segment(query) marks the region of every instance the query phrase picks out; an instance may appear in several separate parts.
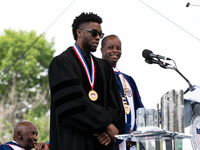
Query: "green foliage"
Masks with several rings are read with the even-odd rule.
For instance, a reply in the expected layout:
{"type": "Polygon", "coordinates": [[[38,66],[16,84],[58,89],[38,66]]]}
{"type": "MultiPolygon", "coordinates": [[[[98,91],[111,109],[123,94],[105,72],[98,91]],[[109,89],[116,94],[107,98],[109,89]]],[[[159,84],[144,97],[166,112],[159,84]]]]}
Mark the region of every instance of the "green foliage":
{"type": "Polygon", "coordinates": [[[0,139],[0,140],[2,143],[6,143],[7,141],[5,140],[10,139],[11,139],[10,142],[12,140],[13,132],[13,126],[11,122],[9,122],[5,119],[0,119],[0,124],[4,126],[1,126],[0,139]]]}
{"type": "Polygon", "coordinates": [[[44,36],[40,37],[38,41],[21,57],[21,56],[34,42],[38,37],[35,31],[28,32],[19,30],[21,31],[17,32],[12,30],[4,30],[5,34],[1,36],[0,35],[0,40],[2,51],[6,52],[6,56],[2,59],[2,63],[0,67],[1,73],[0,71],[1,74],[6,71],[9,67],[13,65],[16,60],[19,59],[16,63],[9,71],[0,82],[1,86],[2,86],[0,90],[1,93],[6,94],[11,90],[6,88],[13,84],[12,78],[13,79],[14,79],[18,82],[16,83],[18,88],[17,91],[20,93],[24,91],[25,90],[29,90],[41,84],[41,80],[47,80],[48,77],[46,76],[48,67],[50,62],[53,57],[53,53],[56,51],[52,49],[52,48],[54,44],[54,41],[48,42],[45,38],[44,36]],[[41,75],[42,77],[45,73],[45,77],[41,79],[41,75]]]}
{"type": "Polygon", "coordinates": [[[0,136],[6,138],[3,138],[2,142],[6,142],[12,140],[12,131],[15,124],[20,121],[26,119],[34,122],[38,126],[39,134],[39,141],[48,142],[49,136],[49,116],[45,115],[50,109],[50,99],[48,79],[48,67],[53,57],[55,50],[53,49],[54,43],[54,37],[49,43],[46,39],[44,35],[38,39],[39,36],[37,36],[35,31],[26,32],[21,30],[16,31],[9,29],[4,31],[4,35],[0,35],[0,59],[0,101],[0,136]],[[33,119],[37,117],[37,120],[33,119]],[[1,76],[4,74],[3,78],[1,76]]]}
{"type": "MultiPolygon", "coordinates": [[[[4,59],[6,52],[5,54],[5,50],[4,52],[3,49],[1,45],[0,46],[0,67],[2,63],[1,64],[3,57],[4,59]]],[[[0,40],[1,42],[1,38],[0,40]]]]}

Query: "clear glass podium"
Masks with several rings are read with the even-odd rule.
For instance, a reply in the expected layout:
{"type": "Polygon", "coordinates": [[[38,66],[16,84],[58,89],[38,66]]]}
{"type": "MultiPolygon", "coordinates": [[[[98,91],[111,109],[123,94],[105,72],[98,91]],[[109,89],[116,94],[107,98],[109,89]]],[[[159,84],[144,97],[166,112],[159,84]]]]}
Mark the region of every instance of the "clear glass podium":
{"type": "Polygon", "coordinates": [[[117,140],[118,139],[125,140],[123,139],[129,140],[133,137],[136,137],[137,141],[137,150],[182,150],[182,139],[187,139],[192,137],[192,135],[188,135],[183,133],[172,132],[170,131],[166,131],[156,127],[143,127],[145,128],[141,129],[138,131],[133,132],[129,134],[116,135],[117,140]]]}
{"type": "Polygon", "coordinates": [[[183,133],[167,131],[157,127],[149,127],[137,128],[137,131],[135,131],[129,134],[116,135],[115,137],[118,139],[124,140],[125,139],[131,141],[132,139],[130,138],[136,137],[137,146],[137,150],[180,150],[185,149],[190,150],[195,150],[200,149],[200,135],[199,131],[200,127],[200,86],[194,86],[195,90],[191,91],[188,91],[188,92],[184,94],[184,121],[185,133],[183,133]],[[198,129],[198,133],[191,132],[193,128],[198,129]],[[195,123],[193,122],[196,115],[198,120],[195,123]],[[199,140],[195,140],[198,136],[199,140]],[[195,147],[197,144],[198,148],[195,147]],[[184,148],[183,147],[184,144],[184,148]]]}

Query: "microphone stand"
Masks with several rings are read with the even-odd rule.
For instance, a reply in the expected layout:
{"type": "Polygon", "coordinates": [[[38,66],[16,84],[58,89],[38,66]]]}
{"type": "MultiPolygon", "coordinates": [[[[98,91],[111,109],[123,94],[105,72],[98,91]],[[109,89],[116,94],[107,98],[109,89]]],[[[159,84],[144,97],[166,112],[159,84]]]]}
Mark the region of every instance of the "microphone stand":
{"type": "MultiPolygon", "coordinates": [[[[193,86],[190,82],[177,68],[177,67],[175,67],[168,63],[161,61],[158,57],[157,59],[159,60],[151,59],[147,59],[146,57],[145,61],[146,63],[151,64],[157,64],[161,67],[165,69],[170,69],[174,70],[180,74],[178,75],[181,75],[186,81],[189,85],[189,89],[188,87],[184,93],[185,94],[189,91],[194,91],[196,89],[195,86],[193,86]]],[[[174,62],[175,64],[174,60],[170,59],[174,62]]],[[[176,64],[174,65],[176,66],[176,64]]]]}
{"type": "Polygon", "coordinates": [[[171,69],[176,71],[178,74],[182,76],[189,85],[189,87],[185,90],[184,94],[185,94],[189,91],[194,91],[196,89],[194,85],[192,85],[188,79],[176,68],[178,67],[175,67],[170,64],[163,62],[159,60],[159,61],[163,63],[163,66],[160,66],[167,69],[171,69]],[[173,67],[168,66],[170,65],[173,67]]]}

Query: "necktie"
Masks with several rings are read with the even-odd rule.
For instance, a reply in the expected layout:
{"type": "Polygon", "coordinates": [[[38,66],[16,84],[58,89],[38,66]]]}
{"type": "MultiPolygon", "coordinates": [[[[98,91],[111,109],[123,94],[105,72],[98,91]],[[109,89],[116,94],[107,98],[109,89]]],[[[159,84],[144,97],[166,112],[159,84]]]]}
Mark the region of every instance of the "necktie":
{"type": "Polygon", "coordinates": [[[87,53],[85,57],[86,62],[90,73],[91,75],[91,70],[92,70],[91,66],[91,62],[89,53],[87,53]]]}

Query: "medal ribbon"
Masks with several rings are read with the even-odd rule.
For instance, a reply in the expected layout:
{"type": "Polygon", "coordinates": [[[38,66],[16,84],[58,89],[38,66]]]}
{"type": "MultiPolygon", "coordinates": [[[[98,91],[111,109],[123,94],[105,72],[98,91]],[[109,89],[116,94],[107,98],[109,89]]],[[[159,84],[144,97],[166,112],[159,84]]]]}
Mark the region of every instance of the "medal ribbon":
{"type": "Polygon", "coordinates": [[[73,47],[74,50],[77,56],[82,64],[84,68],[90,84],[92,89],[94,88],[95,78],[95,67],[93,59],[90,53],[91,62],[91,66],[92,68],[91,75],[88,68],[88,67],[84,58],[77,45],[76,46],[76,42],[73,47]]]}

